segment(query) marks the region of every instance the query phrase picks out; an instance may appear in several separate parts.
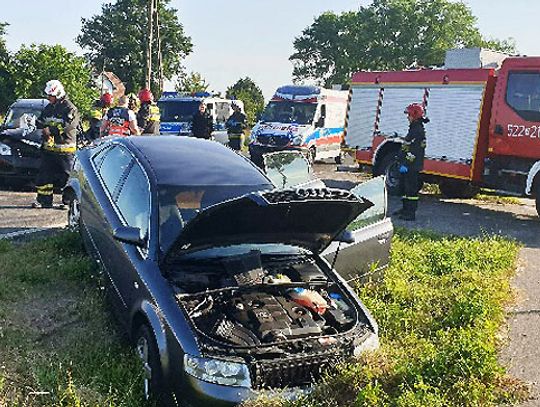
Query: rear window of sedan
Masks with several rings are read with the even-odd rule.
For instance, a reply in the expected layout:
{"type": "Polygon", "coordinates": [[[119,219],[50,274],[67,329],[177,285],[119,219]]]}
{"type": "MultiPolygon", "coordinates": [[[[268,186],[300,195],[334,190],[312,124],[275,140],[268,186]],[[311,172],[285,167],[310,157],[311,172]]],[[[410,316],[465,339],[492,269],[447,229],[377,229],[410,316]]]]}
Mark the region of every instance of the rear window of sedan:
{"type": "Polygon", "coordinates": [[[178,236],[185,225],[204,209],[224,201],[239,197],[245,194],[269,188],[262,186],[246,185],[232,186],[228,185],[212,186],[177,186],[161,185],[158,189],[159,208],[160,240],[160,246],[163,252],[167,251],[178,236]]]}

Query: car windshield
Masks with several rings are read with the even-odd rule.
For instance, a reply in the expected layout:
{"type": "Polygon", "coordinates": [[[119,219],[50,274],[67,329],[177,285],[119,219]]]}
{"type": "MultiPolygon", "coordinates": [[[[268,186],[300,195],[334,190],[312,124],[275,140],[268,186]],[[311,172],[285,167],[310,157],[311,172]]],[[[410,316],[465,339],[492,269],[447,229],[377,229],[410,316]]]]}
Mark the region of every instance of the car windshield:
{"type": "Polygon", "coordinates": [[[160,110],[161,120],[163,122],[188,122],[192,120],[193,116],[197,111],[200,104],[200,101],[161,101],[157,103],[160,110]]]}
{"type": "Polygon", "coordinates": [[[262,121],[269,122],[291,123],[304,124],[312,124],[317,106],[317,104],[311,103],[304,103],[284,101],[273,101],[268,104],[265,109],[261,118],[262,121]]]}
{"type": "Polygon", "coordinates": [[[22,127],[26,124],[25,123],[33,126],[37,117],[41,114],[41,109],[37,108],[25,107],[12,107],[7,113],[3,126],[5,128],[10,129],[14,129],[22,127]],[[26,114],[26,118],[22,117],[26,114]]]}
{"type": "Polygon", "coordinates": [[[160,185],[158,189],[159,199],[160,248],[164,253],[168,250],[177,238],[184,226],[196,216],[199,212],[208,207],[224,201],[232,199],[260,189],[268,189],[264,186],[242,185],[224,185],[214,186],[210,185],[194,186],[180,186],[160,185]]]}

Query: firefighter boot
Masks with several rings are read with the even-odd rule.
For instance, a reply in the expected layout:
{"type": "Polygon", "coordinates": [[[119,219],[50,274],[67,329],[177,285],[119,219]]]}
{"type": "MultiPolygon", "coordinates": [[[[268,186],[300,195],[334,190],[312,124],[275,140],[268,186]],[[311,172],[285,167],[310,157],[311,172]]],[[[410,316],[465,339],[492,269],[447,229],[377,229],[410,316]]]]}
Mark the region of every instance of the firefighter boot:
{"type": "Polygon", "coordinates": [[[416,219],[415,215],[417,207],[417,201],[406,198],[407,199],[403,199],[403,210],[401,214],[399,215],[399,219],[405,220],[408,221],[413,221],[416,219]]]}

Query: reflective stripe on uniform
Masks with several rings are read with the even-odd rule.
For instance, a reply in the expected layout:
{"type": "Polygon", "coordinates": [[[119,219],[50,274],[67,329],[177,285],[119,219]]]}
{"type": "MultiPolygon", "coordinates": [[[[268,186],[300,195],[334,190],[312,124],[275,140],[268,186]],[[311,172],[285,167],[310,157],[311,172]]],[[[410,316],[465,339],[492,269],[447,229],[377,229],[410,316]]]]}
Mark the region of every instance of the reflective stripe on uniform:
{"type": "Polygon", "coordinates": [[[160,121],[160,111],[157,105],[150,105],[149,112],[149,116],[148,120],[151,121],[160,121]]]}
{"type": "Polygon", "coordinates": [[[54,185],[52,184],[44,184],[46,185],[36,186],[37,193],[40,195],[53,195],[53,193],[54,185]]]}
{"type": "Polygon", "coordinates": [[[415,201],[419,200],[419,197],[417,196],[402,196],[403,201],[404,200],[408,200],[415,201]]]}
{"type": "Polygon", "coordinates": [[[76,150],[76,144],[53,144],[45,143],[43,147],[45,150],[58,153],[74,153],[76,150]]]}

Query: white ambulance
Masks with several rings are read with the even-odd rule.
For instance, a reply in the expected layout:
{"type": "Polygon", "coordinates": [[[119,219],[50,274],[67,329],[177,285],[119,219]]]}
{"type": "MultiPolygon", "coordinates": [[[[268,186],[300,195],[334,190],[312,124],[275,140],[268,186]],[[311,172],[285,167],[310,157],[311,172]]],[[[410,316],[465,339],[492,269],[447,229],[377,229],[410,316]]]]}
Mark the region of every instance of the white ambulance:
{"type": "Polygon", "coordinates": [[[332,90],[314,86],[301,86],[289,85],[278,88],[274,95],[266,107],[259,121],[252,129],[249,148],[252,161],[261,167],[263,154],[276,151],[287,150],[299,150],[303,152],[311,163],[316,160],[332,158],[339,162],[340,158],[348,96],[348,91],[332,90]]]}

